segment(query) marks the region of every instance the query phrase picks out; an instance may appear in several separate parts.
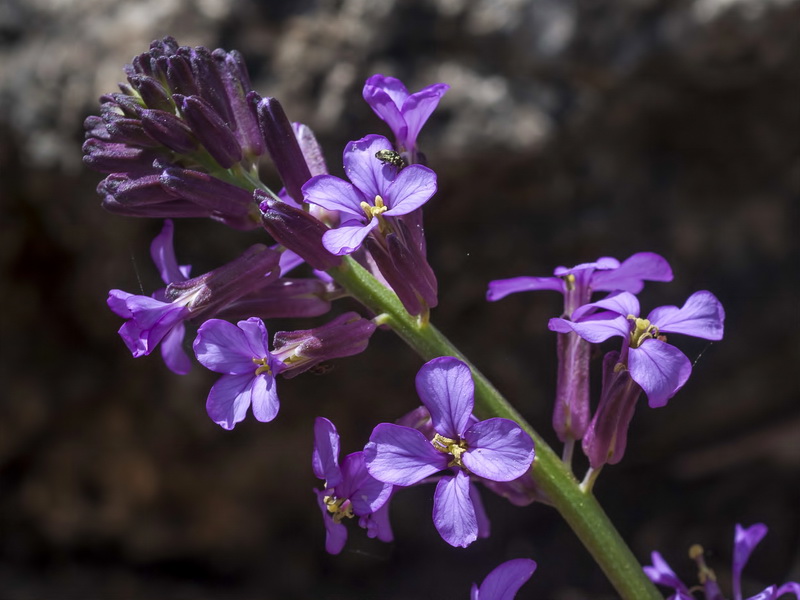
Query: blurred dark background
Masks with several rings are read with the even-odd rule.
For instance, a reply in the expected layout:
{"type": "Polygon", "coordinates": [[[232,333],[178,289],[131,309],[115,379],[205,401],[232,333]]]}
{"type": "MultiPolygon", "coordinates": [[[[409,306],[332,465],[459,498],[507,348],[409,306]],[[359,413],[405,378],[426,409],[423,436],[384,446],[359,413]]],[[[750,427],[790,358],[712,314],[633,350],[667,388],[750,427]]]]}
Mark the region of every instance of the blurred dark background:
{"type": "MultiPolygon", "coordinates": [[[[560,311],[555,293],[520,294],[491,305],[482,299],[489,279],[550,274],[554,267],[647,250],[662,253],[674,267],[675,282],[647,286],[642,308],[681,303],[696,289],[710,289],[727,308],[726,338],[720,343],[674,338],[696,364],[691,380],[665,409],[638,409],[624,462],[603,472],[595,492],[642,562],[657,548],[688,583],[696,580],[686,549],[702,542],[721,581],[728,582],[734,524],[766,523],[771,530],[745,571],[746,591],[800,577],[800,397],[798,381],[798,142],[800,135],[800,3],[796,0],[559,0],[267,1],[243,0],[71,0],[4,0],[0,6],[0,266],[3,309],[0,317],[0,598],[194,598],[467,598],[469,585],[507,558],[527,556],[539,562],[539,570],[519,597],[565,600],[615,598],[603,576],[553,510],[543,506],[519,509],[485,493],[494,535],[460,551],[440,541],[431,523],[431,488],[410,489],[393,500],[394,545],[374,544],[355,528],[342,555],[324,553],[324,531],[311,489],[318,485],[310,469],[313,416],[326,415],[338,425],[346,453],[360,448],[377,422],[391,420],[417,405],[412,378],[422,362],[389,333],[378,332],[365,355],[339,361],[331,374],[280,381],[281,413],[270,425],[247,420],[228,433],[205,415],[204,398],[215,376],[197,367],[186,377],[174,376],[157,356],[133,360],[115,332],[121,323],[104,305],[108,288],[150,293],[159,283],[147,250],[161,223],[104,214],[94,189],[102,177],[81,166],[82,121],[123,76],[121,67],[156,38],[173,34],[181,44],[242,50],[259,93],[280,97],[290,117],[316,130],[332,172],[340,174],[343,143],[373,132],[389,134],[360,98],[363,79],[376,72],[398,76],[413,90],[441,80],[453,86],[419,140],[441,182],[439,195],[425,208],[430,257],[442,289],[433,321],[479,365],[548,439],[556,343],[545,322],[560,311]]],[[[178,259],[200,273],[232,258],[260,235],[238,233],[212,222],[180,221],[175,235],[178,259]]],[[[311,326],[309,321],[269,323],[271,330],[311,326]]]]}

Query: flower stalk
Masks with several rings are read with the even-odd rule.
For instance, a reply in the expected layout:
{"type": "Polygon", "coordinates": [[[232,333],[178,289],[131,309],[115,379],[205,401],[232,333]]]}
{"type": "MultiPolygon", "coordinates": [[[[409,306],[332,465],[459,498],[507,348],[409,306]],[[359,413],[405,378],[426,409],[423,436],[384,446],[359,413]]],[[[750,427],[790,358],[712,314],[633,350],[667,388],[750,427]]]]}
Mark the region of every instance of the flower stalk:
{"type": "Polygon", "coordinates": [[[431,324],[408,314],[395,294],[382,285],[353,259],[347,256],[340,266],[328,270],[329,275],[355,298],[372,311],[381,316],[381,321],[389,326],[414,350],[426,361],[441,356],[453,356],[465,362],[472,371],[475,387],[475,414],[480,418],[500,417],[515,420],[531,437],[535,442],[536,456],[532,472],[534,480],[549,497],[553,505],[567,522],[604,572],[621,597],[626,600],[662,600],[663,597],[645,575],[640,564],[619,534],[591,492],[582,490],[579,483],[558,456],[477,368],[431,324]]]}

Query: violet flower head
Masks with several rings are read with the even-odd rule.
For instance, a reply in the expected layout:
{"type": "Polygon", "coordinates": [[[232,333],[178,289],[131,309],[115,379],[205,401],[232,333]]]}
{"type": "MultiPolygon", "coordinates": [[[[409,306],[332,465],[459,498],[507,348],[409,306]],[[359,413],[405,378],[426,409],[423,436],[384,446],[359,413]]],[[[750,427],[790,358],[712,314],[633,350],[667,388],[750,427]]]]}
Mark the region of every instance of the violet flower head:
{"type": "Polygon", "coordinates": [[[400,80],[393,77],[376,74],[366,80],[363,90],[363,97],[379,118],[386,122],[394,134],[399,151],[415,154],[417,138],[421,129],[437,106],[439,102],[450,86],[443,83],[430,85],[411,95],[400,80]]]}
{"type": "Polygon", "coordinates": [[[513,600],[519,590],[531,577],[537,566],[534,560],[521,558],[510,560],[501,564],[488,574],[480,586],[473,583],[469,600],[513,600]]]}
{"type": "Polygon", "coordinates": [[[616,259],[609,257],[602,257],[594,262],[580,264],[570,268],[561,266],[556,268],[552,277],[530,277],[526,276],[492,281],[488,284],[487,301],[497,301],[512,293],[541,290],[552,290],[561,292],[565,298],[565,307],[564,316],[569,317],[574,309],[589,302],[593,292],[606,291],[627,291],[635,294],[641,291],[645,281],[671,281],[673,277],[672,271],[666,260],[658,254],[647,252],[634,254],[621,263],[616,259]]]}
{"type": "Polygon", "coordinates": [[[245,418],[248,408],[252,406],[253,415],[258,421],[269,422],[276,417],[279,407],[275,376],[284,369],[284,365],[268,350],[268,333],[263,321],[254,317],[234,324],[217,319],[209,319],[199,329],[193,345],[197,360],[206,368],[224,375],[211,387],[206,406],[209,417],[228,431],[245,418]]]}
{"type": "MultiPolygon", "coordinates": [[[[753,550],[767,534],[768,528],[762,524],[755,524],[748,528],[744,528],[737,523],[735,532],[732,568],[732,580],[730,600],[775,600],[792,593],[796,600],[800,599],[800,583],[788,582],[780,586],[774,585],[769,586],[760,592],[745,599],[743,597],[741,586],[741,574],[753,550]]],[[[671,588],[676,592],[667,600],[695,600],[689,588],[681,581],[658,552],[653,552],[651,556],[653,564],[644,567],[645,574],[656,584],[671,588]]],[[[719,586],[716,575],[705,563],[702,546],[696,545],[690,549],[690,556],[698,564],[698,574],[706,600],[727,600],[719,586]]]]}
{"type": "Polygon", "coordinates": [[[454,469],[454,475],[443,476],[437,484],[434,500],[433,520],[437,530],[445,541],[454,546],[466,547],[476,539],[479,533],[478,519],[471,495],[470,476],[474,475],[491,481],[512,481],[528,471],[534,458],[533,440],[514,422],[500,417],[477,422],[472,415],[474,403],[474,385],[469,367],[454,357],[440,357],[430,361],[421,368],[416,379],[417,392],[430,414],[435,435],[432,441],[417,429],[386,423],[376,426],[364,451],[368,472],[378,480],[401,486],[413,485],[438,472],[450,468],[454,469]]]}
{"type": "Polygon", "coordinates": [[[382,541],[392,542],[393,536],[388,518],[388,504],[393,486],[379,481],[372,477],[365,468],[363,452],[350,453],[339,465],[339,435],[333,423],[327,419],[319,417],[315,420],[312,464],[315,475],[325,481],[323,492],[315,490],[326,528],[326,551],[331,554],[339,554],[346,543],[347,530],[342,520],[359,516],[359,525],[366,529],[369,537],[376,537],[382,541]]]}
{"type": "Polygon", "coordinates": [[[623,346],[619,361],[627,366],[631,377],[646,393],[651,407],[662,407],[684,385],[692,370],[691,361],[679,350],[666,342],[665,333],[677,333],[710,340],[721,340],[723,335],[724,310],[720,302],[710,291],[699,291],[689,297],[683,307],[665,306],[654,309],[645,320],[639,317],[640,309],[638,300],[633,294],[626,292],[611,295],[603,300],[585,305],[574,311],[570,320],[560,318],[550,319],[549,329],[562,333],[573,331],[590,343],[599,343],[613,336],[623,337],[623,346]]]}
{"type": "MultiPolygon", "coordinates": [[[[119,290],[113,290],[109,292],[108,304],[112,311],[127,320],[118,332],[135,358],[150,354],[160,342],[162,357],[168,368],[177,374],[187,374],[192,366],[182,346],[185,333],[184,320],[189,317],[189,308],[166,301],[164,288],[154,293],[152,297],[138,296],[119,290]]],[[[179,266],[176,259],[173,244],[174,225],[171,220],[166,220],[161,232],[156,236],[151,244],[151,256],[165,284],[187,281],[191,269],[190,265],[179,266]]]]}
{"type": "Polygon", "coordinates": [[[384,136],[369,135],[361,139],[347,144],[343,157],[345,171],[352,184],[330,175],[318,175],[302,186],[304,201],[341,213],[343,223],[338,228],[329,230],[323,235],[322,242],[327,250],[336,255],[350,254],[359,248],[367,235],[376,229],[384,235],[391,231],[391,225],[386,218],[408,214],[425,204],[436,192],[436,175],[432,170],[420,165],[413,165],[400,169],[375,157],[378,151],[391,149],[391,144],[384,136]]]}

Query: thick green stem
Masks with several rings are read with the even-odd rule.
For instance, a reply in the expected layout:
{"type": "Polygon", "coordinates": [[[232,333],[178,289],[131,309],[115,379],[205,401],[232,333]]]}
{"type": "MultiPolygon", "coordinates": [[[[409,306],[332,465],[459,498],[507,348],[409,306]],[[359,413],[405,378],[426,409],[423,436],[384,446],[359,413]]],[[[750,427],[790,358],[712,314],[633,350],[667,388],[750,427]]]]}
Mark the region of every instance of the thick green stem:
{"type": "Polygon", "coordinates": [[[601,567],[622,598],[626,600],[664,600],[656,588],[643,573],[642,568],[614,527],[590,491],[584,492],[573,475],[548,445],[495,388],[435,327],[409,315],[395,295],[380,284],[354,260],[346,257],[342,265],[329,271],[330,275],[354,297],[375,313],[383,315],[382,321],[390,325],[399,336],[426,361],[440,356],[454,356],[466,362],[472,370],[475,387],[475,412],[480,418],[503,417],[517,421],[531,436],[535,443],[536,457],[532,473],[535,481],[548,497],[601,567]]]}

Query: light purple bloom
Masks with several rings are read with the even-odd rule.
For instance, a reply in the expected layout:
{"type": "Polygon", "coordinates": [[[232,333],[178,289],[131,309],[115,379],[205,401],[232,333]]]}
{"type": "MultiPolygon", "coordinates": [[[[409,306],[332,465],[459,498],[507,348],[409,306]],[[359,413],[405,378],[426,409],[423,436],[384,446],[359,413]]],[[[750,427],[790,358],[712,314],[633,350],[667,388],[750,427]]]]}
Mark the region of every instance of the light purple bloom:
{"type": "MultiPolygon", "coordinates": [[[[164,288],[155,292],[152,297],[135,295],[119,290],[109,291],[108,306],[118,315],[127,320],[118,331],[134,357],[149,355],[161,341],[162,357],[169,369],[178,374],[187,374],[192,366],[182,346],[185,333],[184,321],[189,317],[189,310],[178,303],[165,302],[164,288]]],[[[151,256],[165,284],[187,280],[191,269],[190,265],[178,266],[173,247],[173,238],[174,226],[172,220],[165,220],[162,230],[151,243],[151,256]]]]}
{"type": "Polygon", "coordinates": [[[279,401],[276,390],[275,376],[284,369],[284,365],[271,354],[268,348],[268,335],[266,327],[260,319],[251,318],[236,325],[217,319],[209,319],[199,329],[193,345],[197,360],[207,368],[223,375],[210,390],[206,405],[207,411],[212,420],[224,428],[229,430],[245,418],[248,408],[252,405],[253,415],[258,421],[268,422],[274,419],[279,409],[279,401]]]}
{"type": "Polygon", "coordinates": [[[480,586],[473,583],[469,600],[513,600],[519,590],[531,577],[537,566],[535,560],[522,558],[513,559],[501,564],[488,574],[480,586]]]}
{"type": "MultiPolygon", "coordinates": [[[[735,533],[732,569],[732,593],[731,600],[743,600],[741,585],[741,574],[753,550],[764,537],[768,530],[764,524],[756,524],[746,529],[737,523],[735,533]]],[[[667,600],[695,600],[685,584],[681,582],[663,558],[657,551],[651,554],[653,565],[644,567],[644,572],[654,583],[672,588],[676,593],[667,600]]],[[[689,553],[698,565],[699,575],[706,600],[727,600],[719,587],[715,573],[706,566],[703,556],[703,549],[699,546],[693,546],[689,553]]],[[[800,583],[788,582],[781,586],[771,585],[753,596],[749,596],[746,600],[776,600],[787,594],[794,594],[796,599],[800,599],[800,583]]]]}
{"type": "Polygon", "coordinates": [[[337,228],[325,232],[322,239],[324,247],[330,252],[336,255],[350,254],[360,247],[365,237],[376,229],[384,235],[392,230],[387,218],[405,215],[419,208],[436,193],[436,174],[428,168],[420,165],[411,165],[400,170],[393,166],[380,161],[375,155],[378,151],[392,149],[389,142],[384,136],[370,135],[346,145],[343,158],[345,171],[352,184],[331,175],[321,175],[314,177],[302,187],[305,201],[342,214],[342,224],[337,228]]]}
{"type": "Polygon", "coordinates": [[[562,318],[550,319],[549,329],[563,333],[573,331],[590,343],[599,343],[613,336],[620,336],[624,339],[620,362],[627,365],[631,377],[646,393],[651,407],[662,407],[684,385],[692,370],[691,361],[679,350],[666,342],[663,333],[678,333],[710,340],[721,340],[723,335],[724,311],[720,302],[710,291],[699,291],[689,297],[683,307],[665,306],[654,309],[646,319],[639,318],[640,307],[637,298],[627,291],[611,295],[603,300],[585,305],[574,311],[571,321],[562,318]]]}
{"type": "MultiPolygon", "coordinates": [[[[597,291],[626,291],[637,293],[643,288],[644,280],[669,281],[673,278],[671,269],[665,258],[653,253],[643,252],[632,255],[622,263],[612,257],[601,257],[595,262],[580,264],[568,269],[562,266],[555,269],[553,277],[520,277],[489,282],[486,300],[495,301],[515,292],[539,290],[549,290],[560,291],[564,298],[564,308],[561,316],[569,319],[575,309],[591,301],[592,294],[597,291]]],[[[589,424],[590,413],[589,390],[589,365],[590,345],[572,332],[560,334],[557,342],[558,366],[555,405],[553,415],[553,426],[561,441],[582,440],[589,424]]]]}
{"type": "Polygon", "coordinates": [[[453,468],[456,474],[442,477],[438,482],[434,497],[433,521],[442,538],[453,546],[467,547],[479,534],[479,520],[471,497],[470,474],[494,481],[512,481],[527,472],[535,458],[532,439],[513,421],[499,417],[477,422],[472,415],[474,403],[474,385],[469,367],[454,357],[439,357],[423,365],[416,378],[417,393],[430,413],[435,436],[431,441],[417,429],[386,423],[376,426],[364,451],[368,471],[378,480],[401,486],[413,485],[442,470],[453,468]]]}
{"type": "Polygon", "coordinates": [[[399,151],[404,152],[415,153],[418,134],[450,86],[443,83],[430,85],[415,93],[410,94],[404,84],[399,80],[393,77],[376,74],[367,80],[363,89],[363,97],[379,118],[387,123],[395,136],[399,151]]]}
{"type": "Polygon", "coordinates": [[[392,485],[380,482],[371,476],[365,468],[363,452],[348,454],[339,466],[339,436],[333,422],[319,416],[315,421],[314,432],[315,437],[312,464],[315,475],[326,482],[324,491],[314,490],[324,519],[326,530],[326,550],[331,554],[338,554],[343,548],[347,538],[347,531],[342,521],[346,518],[359,517],[359,525],[366,529],[369,537],[376,537],[382,541],[389,542],[394,540],[388,518],[388,501],[392,492],[392,485]]]}

